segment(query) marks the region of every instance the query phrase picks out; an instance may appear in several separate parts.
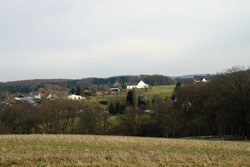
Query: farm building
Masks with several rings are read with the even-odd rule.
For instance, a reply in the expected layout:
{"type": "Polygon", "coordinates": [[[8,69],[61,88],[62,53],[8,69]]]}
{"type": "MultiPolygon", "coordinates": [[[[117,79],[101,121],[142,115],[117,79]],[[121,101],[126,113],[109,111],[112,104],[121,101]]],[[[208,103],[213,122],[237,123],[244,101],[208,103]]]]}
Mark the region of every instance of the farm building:
{"type": "Polygon", "coordinates": [[[194,80],[195,83],[203,83],[201,82],[205,83],[209,81],[204,77],[195,77],[194,80]]]}
{"type": "Polygon", "coordinates": [[[137,88],[137,85],[129,85],[128,84],[127,89],[130,89],[137,88]]]}
{"type": "Polygon", "coordinates": [[[149,88],[149,85],[144,83],[142,80],[136,85],[129,85],[128,84],[127,89],[139,88],[137,89],[148,88],[149,88]]]}
{"type": "Polygon", "coordinates": [[[113,92],[120,92],[120,89],[118,88],[110,88],[110,91],[113,92]]]}
{"type": "Polygon", "coordinates": [[[60,98],[54,93],[52,93],[48,95],[47,98],[47,99],[51,100],[55,100],[60,98]]]}
{"type": "Polygon", "coordinates": [[[86,98],[79,95],[71,94],[72,95],[68,95],[67,98],[67,99],[72,100],[83,100],[86,98]]]}
{"type": "Polygon", "coordinates": [[[29,97],[20,96],[13,98],[18,101],[21,101],[26,102],[31,104],[35,104],[36,103],[33,98],[34,97],[29,97]]]}

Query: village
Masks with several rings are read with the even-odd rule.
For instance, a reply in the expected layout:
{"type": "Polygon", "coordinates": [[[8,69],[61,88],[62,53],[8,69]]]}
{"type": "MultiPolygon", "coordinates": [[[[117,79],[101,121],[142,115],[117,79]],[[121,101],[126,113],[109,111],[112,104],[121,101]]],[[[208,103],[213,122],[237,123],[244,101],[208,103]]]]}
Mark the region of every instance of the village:
{"type": "Polygon", "coordinates": [[[106,0],[0,0],[0,167],[177,167],[250,167],[250,22],[250,0],[211,0],[207,1],[195,0],[106,0]]]}
{"type": "MultiPolygon", "coordinates": [[[[135,83],[124,85],[118,82],[115,82],[112,86],[112,87],[105,86],[101,86],[97,87],[98,86],[87,87],[81,88],[79,85],[75,88],[71,88],[71,89],[66,86],[60,85],[49,85],[45,88],[39,88],[37,91],[26,94],[21,93],[11,94],[7,97],[4,99],[2,99],[2,103],[9,105],[13,104],[19,101],[22,102],[28,103],[34,105],[38,104],[45,100],[57,100],[61,99],[66,100],[73,100],[77,101],[88,100],[92,98],[90,97],[97,97],[97,98],[101,104],[108,104],[108,101],[102,100],[106,97],[110,97],[120,95],[126,95],[129,90],[135,89],[147,91],[150,91],[153,87],[141,80],[137,84],[135,83]]],[[[193,83],[205,83],[209,81],[204,77],[197,76],[193,78],[193,83]]],[[[163,88],[160,93],[165,92],[163,88]]],[[[168,94],[166,95],[170,96],[172,95],[168,94]]],[[[157,93],[153,95],[157,95],[157,93]]],[[[161,97],[164,98],[166,97],[161,97]]]]}
{"type": "MultiPolygon", "coordinates": [[[[19,95],[12,98],[12,97],[5,99],[4,103],[6,104],[10,104],[10,105],[15,103],[18,101],[29,103],[34,105],[40,103],[44,100],[56,100],[60,99],[67,100],[78,100],[76,101],[85,100],[92,96],[118,95],[121,90],[122,90],[121,84],[117,82],[116,82],[112,85],[117,87],[106,88],[102,87],[89,87],[83,88],[83,89],[78,86],[76,89],[76,91],[72,88],[71,90],[69,89],[65,86],[53,85],[49,85],[47,89],[43,88],[39,88],[36,92],[31,92],[27,95],[25,95],[18,93],[19,95]]],[[[151,87],[150,86],[142,81],[141,81],[136,85],[128,85],[125,89],[129,90],[136,89],[148,89],[151,87]]]]}

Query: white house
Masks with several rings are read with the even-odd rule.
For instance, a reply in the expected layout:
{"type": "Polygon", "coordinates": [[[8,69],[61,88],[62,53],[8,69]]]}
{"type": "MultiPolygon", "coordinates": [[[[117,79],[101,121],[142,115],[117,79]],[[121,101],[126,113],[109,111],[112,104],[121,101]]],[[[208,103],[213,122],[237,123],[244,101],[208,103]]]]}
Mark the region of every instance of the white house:
{"type": "Polygon", "coordinates": [[[130,89],[137,88],[137,85],[129,85],[128,84],[127,89],[130,89]]]}
{"type": "Polygon", "coordinates": [[[149,88],[149,85],[144,83],[142,80],[136,85],[129,85],[128,84],[127,89],[139,88],[137,89],[148,88],[149,88]]]}
{"type": "Polygon", "coordinates": [[[140,81],[137,86],[137,88],[140,88],[138,89],[143,88],[149,88],[149,85],[144,83],[143,81],[140,81]]]}
{"type": "Polygon", "coordinates": [[[34,99],[41,100],[41,94],[39,93],[40,94],[35,94],[34,97],[34,99]]]}
{"type": "Polygon", "coordinates": [[[21,96],[13,98],[18,101],[21,101],[26,102],[31,104],[35,104],[36,103],[33,98],[34,97],[26,97],[21,96]]]}
{"type": "Polygon", "coordinates": [[[72,100],[83,100],[86,98],[79,95],[71,94],[72,95],[68,95],[67,98],[67,99],[72,100]]]}
{"type": "Polygon", "coordinates": [[[208,82],[204,77],[201,82],[208,82]]]}
{"type": "Polygon", "coordinates": [[[201,77],[203,78],[198,79],[200,80],[194,79],[195,84],[196,83],[205,83],[209,81],[205,79],[207,78],[201,77]]]}
{"type": "Polygon", "coordinates": [[[51,100],[55,100],[60,98],[55,94],[53,93],[52,95],[52,93],[48,95],[47,98],[47,99],[51,100]]]}

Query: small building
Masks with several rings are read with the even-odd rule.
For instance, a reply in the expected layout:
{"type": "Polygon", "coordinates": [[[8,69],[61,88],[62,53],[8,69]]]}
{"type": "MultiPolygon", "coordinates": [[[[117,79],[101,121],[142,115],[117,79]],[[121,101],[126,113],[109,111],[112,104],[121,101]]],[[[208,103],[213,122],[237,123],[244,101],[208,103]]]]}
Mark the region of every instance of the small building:
{"type": "Polygon", "coordinates": [[[41,100],[41,94],[39,93],[34,95],[34,99],[39,100],[41,100]]]}
{"type": "Polygon", "coordinates": [[[204,77],[195,77],[194,80],[195,83],[205,83],[209,81],[204,77]]]}
{"type": "Polygon", "coordinates": [[[129,85],[128,84],[127,89],[139,88],[137,89],[149,88],[149,85],[145,83],[141,80],[137,85],[129,85]]]}
{"type": "Polygon", "coordinates": [[[86,89],[85,87],[83,91],[85,96],[88,96],[95,95],[96,91],[95,89],[90,87],[86,87],[86,89]]]}
{"type": "Polygon", "coordinates": [[[33,98],[34,97],[29,97],[20,96],[13,98],[17,101],[21,101],[26,102],[31,104],[35,104],[36,103],[33,98]]]}
{"type": "Polygon", "coordinates": [[[142,88],[149,88],[149,85],[144,83],[143,81],[140,81],[137,86],[137,88],[141,89],[142,88]]]}
{"type": "Polygon", "coordinates": [[[204,78],[200,81],[203,82],[209,82],[205,79],[207,78],[204,78]]]}
{"type": "Polygon", "coordinates": [[[48,96],[47,95],[47,99],[52,100],[62,99],[66,99],[68,95],[68,91],[62,90],[52,90],[48,96]]]}
{"type": "Polygon", "coordinates": [[[113,92],[120,92],[120,89],[118,88],[110,88],[110,91],[113,92]]]}
{"type": "Polygon", "coordinates": [[[132,89],[137,88],[137,85],[129,85],[128,84],[127,89],[132,89]]]}
{"type": "Polygon", "coordinates": [[[72,100],[83,100],[86,98],[79,95],[71,94],[72,95],[68,95],[67,98],[67,99],[72,100]]]}
{"type": "Polygon", "coordinates": [[[95,89],[95,94],[96,96],[100,96],[108,94],[108,89],[107,89],[103,87],[98,87],[96,88],[95,89]]]}
{"type": "Polygon", "coordinates": [[[55,100],[60,98],[54,93],[52,93],[48,95],[47,98],[47,99],[51,100],[55,100]]]}

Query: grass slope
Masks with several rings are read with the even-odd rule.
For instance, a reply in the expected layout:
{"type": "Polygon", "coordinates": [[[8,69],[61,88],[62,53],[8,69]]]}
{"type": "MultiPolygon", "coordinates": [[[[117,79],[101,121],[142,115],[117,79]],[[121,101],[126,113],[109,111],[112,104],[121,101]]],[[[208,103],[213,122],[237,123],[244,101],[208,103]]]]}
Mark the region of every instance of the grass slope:
{"type": "Polygon", "coordinates": [[[173,91],[175,87],[175,85],[165,85],[163,86],[153,86],[152,89],[151,89],[147,91],[140,90],[138,91],[140,95],[144,95],[149,98],[153,98],[155,96],[162,98],[166,98],[167,95],[170,98],[172,95],[173,91]]]}
{"type": "MultiPolygon", "coordinates": [[[[164,98],[167,96],[170,98],[172,94],[175,87],[175,85],[166,85],[162,86],[154,86],[150,89],[137,89],[138,91],[138,95],[146,97],[149,99],[151,99],[155,97],[164,98]]],[[[96,96],[91,98],[91,100],[96,100],[100,101],[102,100],[111,102],[116,101],[124,101],[126,100],[126,96],[128,92],[128,90],[122,90],[121,92],[116,95],[112,95],[96,96]]]]}
{"type": "Polygon", "coordinates": [[[148,166],[152,167],[157,166],[161,167],[166,166],[246,166],[250,166],[250,143],[248,142],[211,141],[199,140],[172,139],[133,137],[109,136],[71,135],[0,135],[0,166],[35,166],[39,167],[54,166],[118,166],[127,166],[140,167],[148,166]]]}

